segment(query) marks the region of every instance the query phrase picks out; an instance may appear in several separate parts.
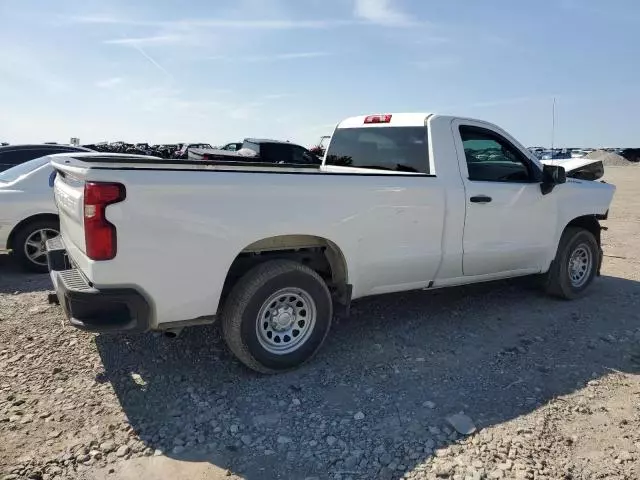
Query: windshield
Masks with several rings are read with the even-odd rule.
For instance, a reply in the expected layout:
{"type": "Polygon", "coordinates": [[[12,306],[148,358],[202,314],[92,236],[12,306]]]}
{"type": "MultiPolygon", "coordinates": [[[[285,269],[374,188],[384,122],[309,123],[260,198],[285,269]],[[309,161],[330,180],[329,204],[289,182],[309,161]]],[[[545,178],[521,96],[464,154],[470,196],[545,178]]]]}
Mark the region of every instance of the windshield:
{"type": "Polygon", "coordinates": [[[30,173],[39,167],[49,162],[49,159],[38,158],[21,164],[4,171],[0,173],[0,183],[9,183],[13,182],[26,175],[30,173]]]}
{"type": "Polygon", "coordinates": [[[260,153],[260,147],[258,144],[245,140],[243,143],[242,147],[243,151],[244,149],[248,149],[253,150],[258,156],[260,153]]]}
{"type": "Polygon", "coordinates": [[[362,128],[344,128],[336,130],[331,140],[326,158],[327,165],[421,173],[429,173],[429,164],[426,127],[364,127],[362,128]]]}

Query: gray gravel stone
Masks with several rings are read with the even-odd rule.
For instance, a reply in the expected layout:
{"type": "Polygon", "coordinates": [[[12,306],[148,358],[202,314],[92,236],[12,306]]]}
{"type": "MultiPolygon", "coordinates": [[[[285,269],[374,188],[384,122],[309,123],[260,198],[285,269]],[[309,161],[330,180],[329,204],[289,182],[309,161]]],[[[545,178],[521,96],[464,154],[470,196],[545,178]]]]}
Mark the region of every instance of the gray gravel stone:
{"type": "Polygon", "coordinates": [[[470,417],[461,413],[459,413],[447,417],[446,419],[449,424],[459,433],[463,435],[470,435],[474,433],[477,429],[470,417]]]}
{"type": "Polygon", "coordinates": [[[130,451],[130,450],[129,446],[125,445],[123,445],[119,447],[116,452],[117,457],[123,457],[127,455],[130,451]]]}
{"type": "Polygon", "coordinates": [[[114,451],[116,447],[114,442],[109,440],[104,442],[100,444],[100,448],[103,452],[108,453],[114,451]]]}

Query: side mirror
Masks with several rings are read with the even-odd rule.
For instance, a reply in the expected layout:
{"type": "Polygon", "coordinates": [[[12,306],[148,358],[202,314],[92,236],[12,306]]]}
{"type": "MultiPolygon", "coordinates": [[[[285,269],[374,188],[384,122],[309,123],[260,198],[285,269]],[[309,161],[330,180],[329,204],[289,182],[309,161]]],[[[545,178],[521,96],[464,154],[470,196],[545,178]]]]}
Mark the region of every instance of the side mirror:
{"type": "Polygon", "coordinates": [[[546,163],[543,167],[543,176],[541,186],[541,190],[544,195],[548,194],[553,190],[555,186],[561,184],[566,183],[566,172],[564,167],[552,165],[546,165],[546,163]]]}

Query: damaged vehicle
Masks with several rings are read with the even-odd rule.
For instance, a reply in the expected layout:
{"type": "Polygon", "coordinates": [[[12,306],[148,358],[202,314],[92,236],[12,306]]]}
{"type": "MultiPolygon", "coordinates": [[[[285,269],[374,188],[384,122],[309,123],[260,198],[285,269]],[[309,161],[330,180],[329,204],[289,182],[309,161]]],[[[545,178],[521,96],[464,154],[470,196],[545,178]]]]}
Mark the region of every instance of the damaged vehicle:
{"type": "Polygon", "coordinates": [[[558,166],[564,168],[567,177],[583,180],[598,180],[604,176],[604,165],[601,160],[582,157],[574,158],[558,160],[542,160],[543,165],[558,166]]]}
{"type": "Polygon", "coordinates": [[[584,296],[599,272],[602,259],[600,221],[607,218],[615,187],[608,184],[567,177],[563,166],[545,164],[500,127],[481,120],[425,113],[358,115],[337,124],[321,166],[211,160],[176,161],[97,154],[71,154],[51,159],[57,173],[54,190],[62,235],[46,243],[50,274],[56,295],[71,325],[87,331],[118,333],[157,330],[176,336],[183,328],[219,321],[229,349],[248,367],[263,373],[276,373],[295,368],[313,357],[329,334],[334,313],[348,314],[350,302],[367,296],[418,289],[429,290],[536,274],[548,294],[568,300],[584,296]]]}

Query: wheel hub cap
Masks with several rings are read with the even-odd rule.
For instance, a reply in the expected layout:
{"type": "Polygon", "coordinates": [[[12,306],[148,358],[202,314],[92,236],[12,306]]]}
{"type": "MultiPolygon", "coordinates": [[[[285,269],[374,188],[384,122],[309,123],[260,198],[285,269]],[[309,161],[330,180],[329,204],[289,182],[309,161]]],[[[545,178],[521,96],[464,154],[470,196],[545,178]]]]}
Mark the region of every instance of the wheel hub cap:
{"type": "Polygon", "coordinates": [[[280,355],[291,353],[299,348],[307,341],[314,329],[316,320],[316,305],[311,296],[303,290],[295,288],[285,288],[276,292],[265,301],[259,311],[256,321],[256,332],[260,345],[270,353],[280,355]]]}
{"type": "Polygon", "coordinates": [[[295,314],[292,307],[284,308],[278,308],[278,313],[272,317],[272,322],[274,330],[281,331],[288,330],[286,329],[290,328],[295,319],[295,314]]]}
{"type": "Polygon", "coordinates": [[[582,244],[575,248],[570,257],[568,267],[570,280],[573,287],[579,288],[586,283],[590,276],[593,264],[591,250],[585,245],[582,244]]]}
{"type": "Polygon", "coordinates": [[[46,254],[46,241],[59,235],[59,232],[53,229],[47,228],[44,229],[36,230],[28,237],[24,245],[24,252],[27,258],[33,263],[39,265],[46,265],[47,261],[46,254]]]}

